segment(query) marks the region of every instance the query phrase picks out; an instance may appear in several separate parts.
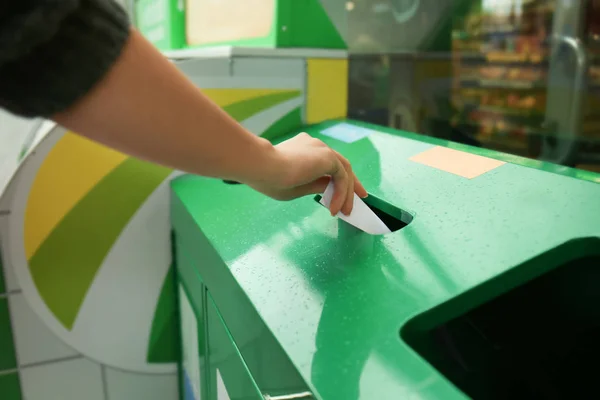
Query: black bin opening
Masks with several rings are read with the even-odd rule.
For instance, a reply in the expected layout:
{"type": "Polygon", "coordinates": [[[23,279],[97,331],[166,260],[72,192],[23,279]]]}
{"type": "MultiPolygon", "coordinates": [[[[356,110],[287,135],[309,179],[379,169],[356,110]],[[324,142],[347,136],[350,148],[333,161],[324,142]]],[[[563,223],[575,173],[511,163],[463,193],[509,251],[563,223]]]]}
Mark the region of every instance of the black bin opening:
{"type": "Polygon", "coordinates": [[[396,218],[397,213],[391,214],[385,211],[377,206],[377,199],[371,197],[364,200],[366,205],[376,214],[389,229],[393,232],[397,231],[407,226],[411,221],[413,217],[407,218],[403,217],[406,213],[401,210],[397,210],[400,212],[400,216],[396,218]]]}
{"type": "MultiPolygon", "coordinates": [[[[413,215],[384,201],[373,195],[369,195],[367,198],[363,199],[365,203],[382,221],[390,230],[392,232],[398,231],[411,223],[413,219],[413,215]]],[[[321,205],[320,200],[321,202],[322,196],[321,195],[315,195],[314,200],[321,205]]]]}
{"type": "Polygon", "coordinates": [[[469,397],[476,400],[505,399],[587,399],[598,398],[598,379],[600,375],[600,256],[590,256],[573,261],[504,294],[455,319],[424,332],[402,333],[406,342],[469,397]]]}

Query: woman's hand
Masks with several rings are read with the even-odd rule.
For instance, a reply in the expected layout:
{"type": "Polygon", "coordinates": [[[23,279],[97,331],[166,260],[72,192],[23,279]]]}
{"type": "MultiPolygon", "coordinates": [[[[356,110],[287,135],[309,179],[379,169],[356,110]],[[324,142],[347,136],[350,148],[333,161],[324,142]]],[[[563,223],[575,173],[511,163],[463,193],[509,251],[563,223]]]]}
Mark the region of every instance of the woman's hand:
{"type": "Polygon", "coordinates": [[[361,197],[367,197],[367,192],[355,175],[348,160],[319,140],[311,137],[304,132],[274,147],[267,156],[267,165],[272,165],[273,174],[264,175],[255,181],[246,182],[249,186],[262,193],[279,200],[289,200],[306,195],[323,193],[332,178],[334,183],[334,195],[329,209],[334,216],[341,211],[348,216],[352,210],[355,191],[361,197]]]}

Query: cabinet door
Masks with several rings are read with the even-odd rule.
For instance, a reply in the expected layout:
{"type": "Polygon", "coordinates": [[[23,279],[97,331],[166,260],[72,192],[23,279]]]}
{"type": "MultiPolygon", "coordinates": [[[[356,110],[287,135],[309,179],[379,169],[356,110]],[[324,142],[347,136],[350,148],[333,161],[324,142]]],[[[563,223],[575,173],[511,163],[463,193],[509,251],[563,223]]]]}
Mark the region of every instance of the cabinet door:
{"type": "Polygon", "coordinates": [[[203,400],[206,396],[202,396],[204,387],[203,380],[204,354],[202,342],[202,326],[203,328],[202,318],[196,313],[182,284],[179,284],[180,319],[182,360],[181,367],[181,390],[184,400],[203,400]]]}
{"type": "Polygon", "coordinates": [[[260,400],[264,399],[241,355],[211,298],[207,294],[207,314],[209,343],[208,348],[209,375],[210,381],[209,400],[260,400]]]}
{"type": "Polygon", "coordinates": [[[179,317],[181,341],[180,390],[182,394],[182,400],[206,400],[208,395],[207,365],[206,360],[207,349],[206,338],[206,288],[200,278],[195,272],[195,266],[185,255],[180,246],[176,246],[178,289],[179,317]]]}

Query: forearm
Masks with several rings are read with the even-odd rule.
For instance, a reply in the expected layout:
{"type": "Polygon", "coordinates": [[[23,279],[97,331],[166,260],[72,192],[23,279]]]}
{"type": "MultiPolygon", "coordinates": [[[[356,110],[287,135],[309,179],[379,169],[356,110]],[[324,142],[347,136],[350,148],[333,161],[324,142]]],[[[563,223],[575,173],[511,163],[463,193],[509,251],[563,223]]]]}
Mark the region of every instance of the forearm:
{"type": "Polygon", "coordinates": [[[245,182],[270,175],[270,160],[274,153],[273,148],[267,141],[252,135],[211,101],[137,32],[133,31],[118,60],[102,80],[88,94],[67,110],[54,116],[58,123],[91,139],[126,153],[160,164],[199,175],[229,179],[245,182]]]}

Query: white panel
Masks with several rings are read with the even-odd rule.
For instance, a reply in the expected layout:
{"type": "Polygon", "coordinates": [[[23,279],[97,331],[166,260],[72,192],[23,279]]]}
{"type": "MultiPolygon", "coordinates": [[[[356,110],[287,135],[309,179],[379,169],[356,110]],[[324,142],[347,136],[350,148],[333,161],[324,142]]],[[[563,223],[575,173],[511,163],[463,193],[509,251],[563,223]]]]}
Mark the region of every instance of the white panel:
{"type": "Polygon", "coordinates": [[[201,88],[237,88],[242,89],[247,88],[254,89],[258,88],[267,89],[292,89],[303,90],[305,77],[303,60],[294,59],[288,60],[245,58],[236,57],[232,59],[228,58],[193,60],[187,60],[176,63],[177,67],[197,86],[201,88]],[[233,75],[229,74],[233,71],[233,75]]]}
{"type": "Polygon", "coordinates": [[[218,59],[188,60],[176,62],[175,64],[183,73],[192,78],[199,76],[222,76],[227,77],[230,73],[230,58],[220,58],[218,59]]]}
{"type": "Polygon", "coordinates": [[[9,296],[9,305],[12,318],[18,362],[20,366],[30,364],[62,359],[79,355],[76,351],[69,347],[60,340],[33,311],[22,294],[14,294],[9,296]]]}
{"type": "Polygon", "coordinates": [[[21,370],[21,376],[23,391],[23,397],[28,400],[106,400],[104,395],[101,366],[84,358],[26,368],[21,370]]]}
{"type": "MultiPolygon", "coordinates": [[[[26,205],[28,192],[31,185],[39,168],[45,159],[45,156],[62,137],[66,130],[54,124],[44,122],[37,133],[34,140],[36,153],[30,151],[29,156],[24,159],[17,174],[15,174],[15,178],[9,184],[5,191],[0,198],[0,209],[4,210],[8,209],[13,214],[23,215],[26,205]]],[[[19,242],[22,248],[22,235],[18,235],[15,239],[19,242]]],[[[17,224],[22,225],[21,220],[17,224]]]]}
{"type": "Polygon", "coordinates": [[[183,367],[191,382],[192,388],[194,393],[195,399],[200,400],[202,378],[200,372],[199,348],[198,327],[198,323],[195,314],[182,286],[180,284],[179,291],[180,312],[182,341],[183,363],[183,367]]]}
{"type": "Polygon", "coordinates": [[[178,400],[178,377],[176,373],[160,375],[137,374],[109,368],[106,368],[106,383],[108,398],[110,400],[178,400]]]}
{"type": "Polygon", "coordinates": [[[37,120],[20,118],[0,109],[0,197],[19,164],[19,160],[21,152],[27,142],[31,139],[30,134],[33,134],[33,128],[40,122],[37,120]]]}
{"type": "Polygon", "coordinates": [[[245,58],[238,57],[233,59],[233,76],[252,76],[273,78],[274,77],[299,77],[304,75],[304,65],[305,61],[301,59],[245,58]]]}

